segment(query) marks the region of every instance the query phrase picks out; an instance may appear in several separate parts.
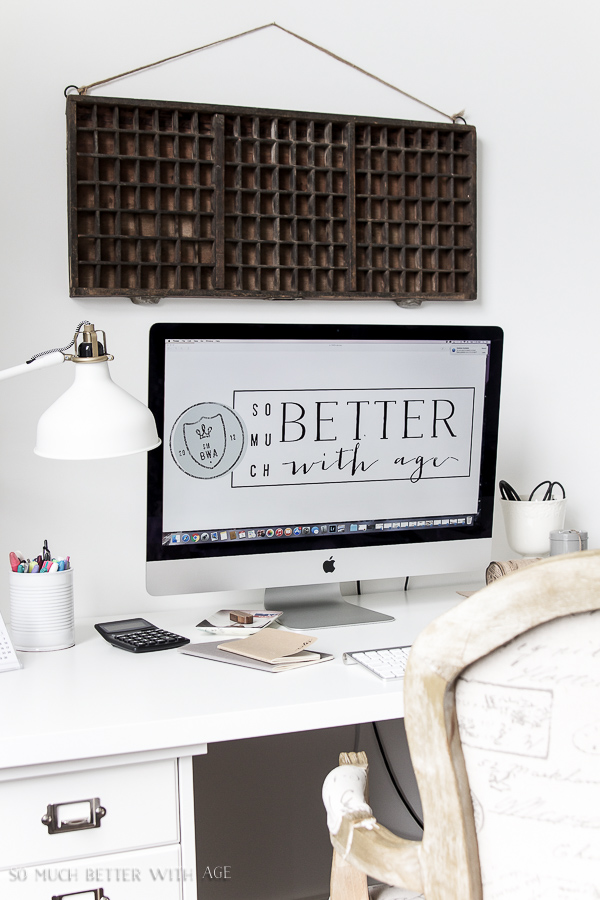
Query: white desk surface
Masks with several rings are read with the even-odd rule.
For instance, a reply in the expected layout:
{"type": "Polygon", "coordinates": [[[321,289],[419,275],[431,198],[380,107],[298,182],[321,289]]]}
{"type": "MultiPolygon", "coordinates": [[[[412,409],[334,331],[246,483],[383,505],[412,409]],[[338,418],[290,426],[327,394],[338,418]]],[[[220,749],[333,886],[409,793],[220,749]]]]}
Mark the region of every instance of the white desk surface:
{"type": "MultiPolygon", "coordinates": [[[[75,647],[53,652],[18,652],[25,668],[0,674],[0,769],[174,748],[191,748],[214,742],[403,717],[403,682],[384,683],[360,667],[343,664],[342,651],[410,644],[427,623],[461,600],[456,586],[446,588],[416,589],[405,593],[373,594],[360,597],[361,605],[394,615],[396,622],[315,630],[315,649],[334,653],[335,660],[304,669],[274,674],[183,655],[176,650],[135,655],[110,646],[92,627],[102,616],[77,621],[75,647]]],[[[144,614],[148,621],[189,637],[193,643],[217,638],[194,627],[204,615],[189,609],[144,614]]]]}

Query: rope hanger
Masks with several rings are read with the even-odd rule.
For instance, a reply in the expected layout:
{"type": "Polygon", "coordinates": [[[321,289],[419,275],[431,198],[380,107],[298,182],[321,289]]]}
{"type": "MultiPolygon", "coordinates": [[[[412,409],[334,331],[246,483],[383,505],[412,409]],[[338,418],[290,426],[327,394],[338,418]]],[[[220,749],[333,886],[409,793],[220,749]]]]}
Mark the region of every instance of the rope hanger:
{"type": "Polygon", "coordinates": [[[295,38],[366,76],[412,100],[455,123],[461,119],[466,124],[464,117],[464,110],[455,114],[448,114],[419,99],[403,90],[327,49],[287,29],[275,22],[272,22],[204,45],[121,73],[117,75],[94,82],[84,86],[69,85],[64,91],[65,97],[73,87],[80,95],[85,95],[90,89],[142,71],[227,42],[273,27],[295,38]]]}

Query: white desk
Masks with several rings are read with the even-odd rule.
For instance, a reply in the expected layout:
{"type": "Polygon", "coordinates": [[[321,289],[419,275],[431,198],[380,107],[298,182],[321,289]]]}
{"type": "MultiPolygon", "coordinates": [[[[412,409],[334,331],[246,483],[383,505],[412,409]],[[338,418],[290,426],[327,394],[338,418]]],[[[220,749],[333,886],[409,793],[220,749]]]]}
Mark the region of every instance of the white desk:
{"type": "MultiPolygon", "coordinates": [[[[112,900],[120,897],[168,900],[196,898],[192,770],[192,756],[203,753],[212,742],[316,729],[403,717],[402,682],[383,683],[357,666],[343,665],[342,651],[412,642],[425,624],[461,600],[454,587],[365,596],[359,599],[365,606],[395,615],[396,622],[318,630],[315,648],[334,653],[335,660],[303,670],[272,674],[195,658],[174,651],[135,655],[111,647],[92,627],[101,617],[77,622],[75,647],[60,652],[20,654],[25,668],[0,675],[0,704],[3,720],[0,742],[0,799],[4,813],[0,826],[0,885],[3,899],[18,900],[83,893],[78,900],[101,898],[100,886],[112,900]],[[99,827],[50,835],[40,820],[48,804],[65,804],[95,797],[106,810],[99,827]]],[[[194,628],[201,615],[189,610],[145,614],[151,622],[185,635],[195,642],[215,639],[194,628]]],[[[89,806],[66,808],[65,819],[89,817],[89,806]]]]}

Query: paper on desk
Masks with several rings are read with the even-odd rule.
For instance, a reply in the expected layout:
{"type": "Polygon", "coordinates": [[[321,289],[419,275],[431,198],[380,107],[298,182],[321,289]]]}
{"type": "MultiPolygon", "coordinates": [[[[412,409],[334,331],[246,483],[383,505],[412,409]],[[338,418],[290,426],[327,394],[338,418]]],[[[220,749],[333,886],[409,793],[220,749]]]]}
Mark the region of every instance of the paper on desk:
{"type": "Polygon", "coordinates": [[[314,659],[319,655],[305,650],[316,641],[317,637],[283,631],[267,629],[243,639],[230,641],[218,645],[219,649],[234,653],[271,664],[282,664],[314,659]]]}

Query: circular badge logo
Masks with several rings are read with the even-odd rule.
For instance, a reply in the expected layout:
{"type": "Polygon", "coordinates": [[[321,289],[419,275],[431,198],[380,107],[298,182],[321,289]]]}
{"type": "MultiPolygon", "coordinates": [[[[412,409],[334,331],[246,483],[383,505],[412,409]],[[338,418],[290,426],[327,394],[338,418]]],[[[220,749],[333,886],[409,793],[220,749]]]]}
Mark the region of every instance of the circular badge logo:
{"type": "Polygon", "coordinates": [[[241,460],[246,448],[246,429],[239,415],[232,409],[223,404],[210,402],[203,402],[187,408],[176,420],[171,431],[170,442],[171,455],[179,468],[189,476],[205,479],[217,478],[233,470],[241,460]]]}

